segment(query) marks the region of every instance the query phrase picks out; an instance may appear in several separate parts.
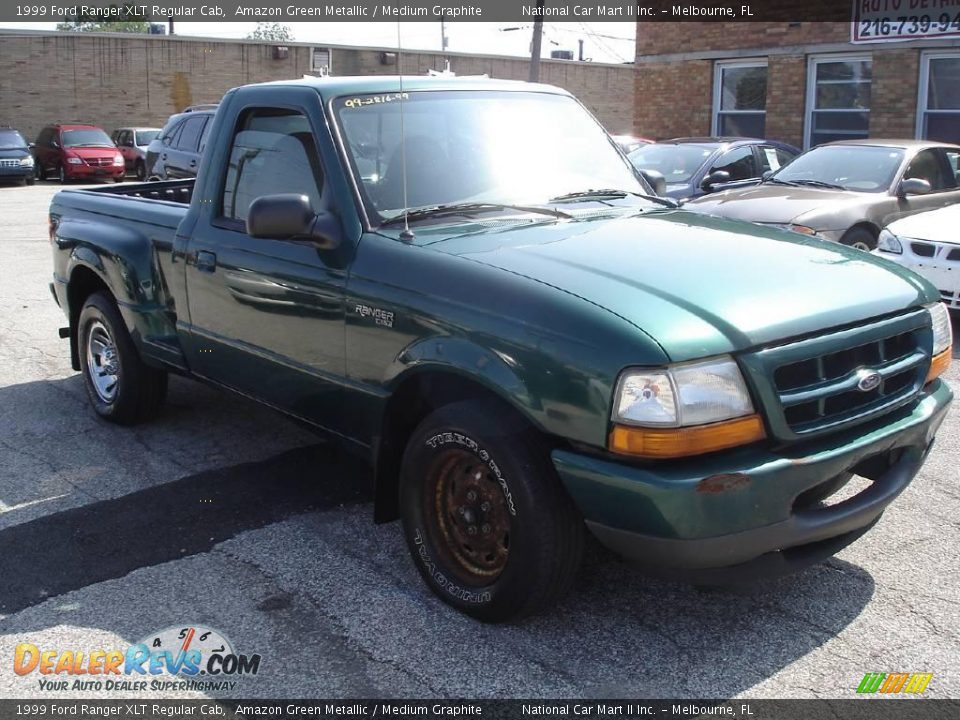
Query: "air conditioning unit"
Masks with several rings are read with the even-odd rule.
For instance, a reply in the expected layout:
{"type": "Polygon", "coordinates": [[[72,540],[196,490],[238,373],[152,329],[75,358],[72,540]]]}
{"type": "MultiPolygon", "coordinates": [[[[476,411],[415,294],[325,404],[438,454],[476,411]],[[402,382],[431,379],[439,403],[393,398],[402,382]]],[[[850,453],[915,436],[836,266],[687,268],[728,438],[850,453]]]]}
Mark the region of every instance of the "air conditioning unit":
{"type": "Polygon", "coordinates": [[[289,48],[286,46],[274,46],[272,54],[273,59],[278,60],[286,60],[289,56],[289,48]]]}
{"type": "Polygon", "coordinates": [[[311,49],[311,57],[310,68],[311,72],[322,76],[331,75],[331,50],[328,48],[321,48],[315,47],[311,49]]]}

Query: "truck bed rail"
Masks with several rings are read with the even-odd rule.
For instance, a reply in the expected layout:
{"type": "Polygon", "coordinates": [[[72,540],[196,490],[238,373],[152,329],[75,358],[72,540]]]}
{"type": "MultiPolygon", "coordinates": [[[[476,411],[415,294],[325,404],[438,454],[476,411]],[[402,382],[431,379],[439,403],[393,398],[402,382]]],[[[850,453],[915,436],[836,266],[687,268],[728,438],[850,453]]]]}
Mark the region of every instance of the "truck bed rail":
{"type": "Polygon", "coordinates": [[[114,185],[92,189],[91,192],[173,202],[180,204],[189,205],[192,197],[195,180],[191,179],[114,185]]]}

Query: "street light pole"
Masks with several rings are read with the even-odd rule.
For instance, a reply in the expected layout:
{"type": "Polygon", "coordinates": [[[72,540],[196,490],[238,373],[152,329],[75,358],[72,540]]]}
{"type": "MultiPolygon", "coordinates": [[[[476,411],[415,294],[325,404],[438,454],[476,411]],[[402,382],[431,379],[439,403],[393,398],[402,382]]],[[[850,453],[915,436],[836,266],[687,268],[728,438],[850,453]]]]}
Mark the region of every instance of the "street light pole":
{"type": "Polygon", "coordinates": [[[536,19],[533,26],[533,34],[531,46],[531,59],[529,77],[529,82],[539,82],[540,57],[541,53],[542,29],[543,23],[542,16],[544,5],[544,0],[537,0],[537,10],[536,19]]]}

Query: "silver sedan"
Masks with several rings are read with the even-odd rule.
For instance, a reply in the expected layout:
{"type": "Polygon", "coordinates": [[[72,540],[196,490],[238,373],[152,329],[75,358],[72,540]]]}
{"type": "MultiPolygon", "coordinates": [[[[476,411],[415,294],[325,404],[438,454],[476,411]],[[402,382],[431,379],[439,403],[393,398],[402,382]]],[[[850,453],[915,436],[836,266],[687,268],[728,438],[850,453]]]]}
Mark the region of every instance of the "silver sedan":
{"type": "Polygon", "coordinates": [[[754,187],[717,193],[686,203],[685,208],[708,214],[778,226],[808,235],[853,246],[865,250],[874,250],[881,229],[898,218],[960,202],[960,146],[917,140],[859,140],[825,144],[807,151],[754,187]]]}

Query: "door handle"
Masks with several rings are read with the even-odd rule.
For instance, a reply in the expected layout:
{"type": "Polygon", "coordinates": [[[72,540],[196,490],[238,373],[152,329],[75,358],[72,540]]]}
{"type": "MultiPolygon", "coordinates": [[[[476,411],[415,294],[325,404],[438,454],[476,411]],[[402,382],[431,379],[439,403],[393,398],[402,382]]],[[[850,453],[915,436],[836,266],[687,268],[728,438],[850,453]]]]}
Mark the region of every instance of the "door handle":
{"type": "Polygon", "coordinates": [[[197,163],[197,161],[195,160],[191,160],[190,165],[191,167],[195,167],[197,163]]]}
{"type": "Polygon", "coordinates": [[[196,257],[196,266],[199,271],[211,273],[215,271],[216,267],[216,256],[214,253],[207,251],[198,251],[196,257]]]}

